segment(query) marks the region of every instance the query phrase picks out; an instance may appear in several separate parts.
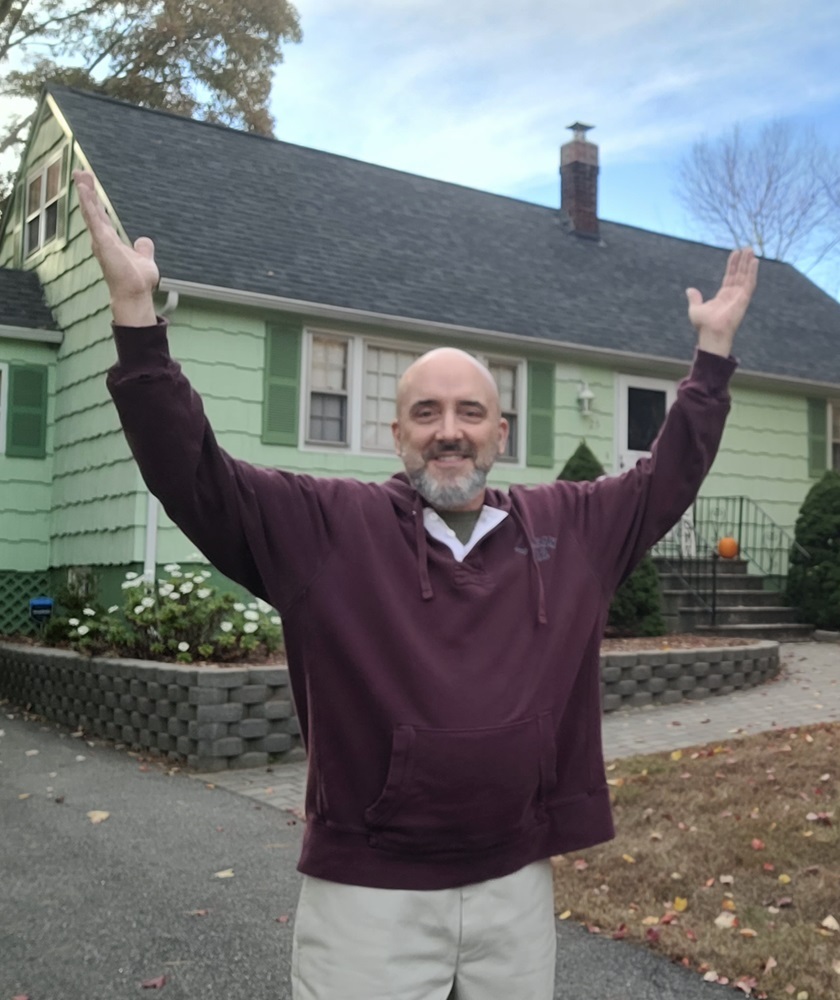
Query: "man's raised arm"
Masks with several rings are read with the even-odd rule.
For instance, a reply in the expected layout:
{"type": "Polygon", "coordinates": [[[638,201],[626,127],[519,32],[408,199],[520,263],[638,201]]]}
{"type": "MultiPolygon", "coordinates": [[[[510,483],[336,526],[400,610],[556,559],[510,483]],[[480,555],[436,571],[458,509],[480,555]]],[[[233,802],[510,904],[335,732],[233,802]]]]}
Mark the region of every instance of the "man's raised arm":
{"type": "Polygon", "coordinates": [[[83,217],[90,234],[93,252],[101,268],[110,293],[111,307],[115,325],[131,327],[153,327],[157,321],[152,295],[159,281],[159,272],[154,260],[154,243],[145,236],[136,240],[132,248],[120,239],[95,190],[93,174],[83,171],[74,171],[73,175],[83,217]]]}

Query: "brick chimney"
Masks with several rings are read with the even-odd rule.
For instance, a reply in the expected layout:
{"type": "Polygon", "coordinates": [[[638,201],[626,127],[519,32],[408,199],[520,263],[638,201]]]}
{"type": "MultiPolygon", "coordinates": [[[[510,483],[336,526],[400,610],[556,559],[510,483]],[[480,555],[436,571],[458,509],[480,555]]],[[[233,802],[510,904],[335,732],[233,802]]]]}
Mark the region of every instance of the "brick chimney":
{"type": "Polygon", "coordinates": [[[597,239],[599,235],[597,209],[598,146],[586,139],[586,133],[594,127],[576,122],[568,127],[573,133],[573,138],[561,147],[560,153],[561,195],[561,211],[568,221],[571,230],[579,236],[597,239]]]}

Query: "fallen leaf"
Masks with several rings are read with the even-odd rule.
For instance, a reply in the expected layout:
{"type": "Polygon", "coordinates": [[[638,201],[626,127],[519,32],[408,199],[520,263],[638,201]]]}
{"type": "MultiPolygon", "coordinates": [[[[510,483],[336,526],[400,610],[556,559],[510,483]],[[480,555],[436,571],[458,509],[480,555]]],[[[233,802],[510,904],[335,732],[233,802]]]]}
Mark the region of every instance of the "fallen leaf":
{"type": "Polygon", "coordinates": [[[35,756],[39,754],[39,751],[36,749],[31,749],[33,750],[29,750],[25,751],[25,755],[29,757],[35,756]]]}
{"type": "Polygon", "coordinates": [[[704,981],[711,982],[717,982],[718,978],[718,974],[715,970],[710,970],[705,973],[703,977],[704,981]]]}
{"type": "Polygon", "coordinates": [[[836,959],[832,961],[832,969],[836,974],[840,975],[840,959],[836,959]]]}
{"type": "Polygon", "coordinates": [[[585,871],[588,867],[588,862],[584,859],[576,859],[574,862],[574,868],[578,871],[585,871]]]}
{"type": "Polygon", "coordinates": [[[659,917],[655,916],[647,916],[641,921],[644,926],[654,926],[659,924],[659,917]]]}
{"type": "Polygon", "coordinates": [[[693,942],[697,942],[698,938],[696,933],[691,929],[686,929],[685,934],[687,939],[693,942]]]}
{"type": "Polygon", "coordinates": [[[230,878],[234,877],[234,873],[233,869],[227,869],[216,872],[213,877],[223,879],[230,878]]]}
{"type": "Polygon", "coordinates": [[[646,930],[645,934],[645,938],[648,942],[653,943],[657,943],[660,939],[661,935],[661,931],[653,927],[651,927],[646,930]]]}
{"type": "Polygon", "coordinates": [[[733,912],[736,910],[736,905],[733,900],[729,899],[724,899],[721,904],[723,910],[733,912]]]}
{"type": "Polygon", "coordinates": [[[732,912],[722,911],[714,921],[714,924],[721,929],[729,929],[733,927],[737,924],[737,917],[732,912]]]}
{"type": "Polygon", "coordinates": [[[769,956],[765,964],[764,970],[764,974],[768,973],[778,966],[778,963],[773,956],[769,956]]]}
{"type": "Polygon", "coordinates": [[[821,926],[833,932],[840,932],[840,924],[833,915],[829,915],[821,922],[821,926]]]}
{"type": "Polygon", "coordinates": [[[742,928],[739,930],[739,934],[744,937],[752,938],[757,937],[757,933],[754,929],[750,928],[742,928]]]}
{"type": "Polygon", "coordinates": [[[210,909],[195,909],[191,911],[187,911],[187,915],[194,916],[199,916],[201,917],[206,916],[210,913],[210,909]]]}
{"type": "Polygon", "coordinates": [[[572,912],[571,910],[566,910],[558,916],[560,920],[567,920],[571,916],[572,912]]]}
{"type": "Polygon", "coordinates": [[[683,755],[682,750],[674,750],[670,755],[670,759],[674,761],[678,761],[682,759],[683,755]]]}
{"type": "Polygon", "coordinates": [[[287,924],[290,919],[288,915],[281,915],[276,918],[276,922],[283,924],[287,924]]]}
{"type": "Polygon", "coordinates": [[[687,898],[680,897],[676,897],[674,901],[674,909],[678,912],[684,912],[688,906],[688,902],[687,898]]]}
{"type": "Polygon", "coordinates": [[[161,989],[166,985],[167,979],[165,975],[162,975],[157,977],[145,980],[140,983],[141,987],[145,989],[161,989]]]}
{"type": "Polygon", "coordinates": [[[731,875],[720,875],[719,878],[719,882],[722,884],[732,885],[734,882],[734,877],[731,875]]]}
{"type": "Polygon", "coordinates": [[[25,800],[31,797],[31,793],[22,793],[18,795],[18,799],[21,800],[25,800]]]}
{"type": "Polygon", "coordinates": [[[789,884],[791,881],[791,877],[786,874],[782,874],[778,876],[778,881],[782,884],[789,884]]]}
{"type": "Polygon", "coordinates": [[[110,813],[106,811],[96,810],[92,810],[86,814],[92,824],[96,825],[100,824],[108,819],[110,815],[110,813]]]}
{"type": "Polygon", "coordinates": [[[761,839],[757,838],[753,838],[751,842],[751,846],[753,850],[759,851],[764,850],[766,845],[761,839]]]}
{"type": "Polygon", "coordinates": [[[629,864],[635,864],[636,862],[634,857],[626,853],[622,855],[622,859],[629,864]]]}
{"type": "Polygon", "coordinates": [[[771,872],[775,871],[775,865],[766,861],[762,866],[764,871],[771,872]]]}

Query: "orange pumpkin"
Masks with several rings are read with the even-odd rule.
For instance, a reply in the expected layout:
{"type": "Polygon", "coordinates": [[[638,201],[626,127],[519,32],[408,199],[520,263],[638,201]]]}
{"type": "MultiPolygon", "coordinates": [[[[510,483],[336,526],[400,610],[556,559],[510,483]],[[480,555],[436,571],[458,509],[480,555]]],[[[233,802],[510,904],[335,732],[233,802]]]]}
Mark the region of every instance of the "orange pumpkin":
{"type": "Polygon", "coordinates": [[[739,549],[737,541],[731,536],[721,537],[718,543],[718,551],[721,557],[728,559],[734,558],[738,555],[739,549]]]}

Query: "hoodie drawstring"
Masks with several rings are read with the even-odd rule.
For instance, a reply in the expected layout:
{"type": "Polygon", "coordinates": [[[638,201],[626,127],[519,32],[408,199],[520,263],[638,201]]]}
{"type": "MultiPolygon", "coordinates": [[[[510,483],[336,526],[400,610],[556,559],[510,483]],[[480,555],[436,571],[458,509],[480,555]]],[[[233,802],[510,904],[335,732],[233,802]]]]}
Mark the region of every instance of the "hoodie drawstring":
{"type": "Polygon", "coordinates": [[[415,530],[417,550],[418,572],[421,591],[422,600],[431,600],[434,595],[429,575],[428,564],[428,551],[425,525],[422,506],[419,506],[411,512],[415,520],[415,530]]]}

